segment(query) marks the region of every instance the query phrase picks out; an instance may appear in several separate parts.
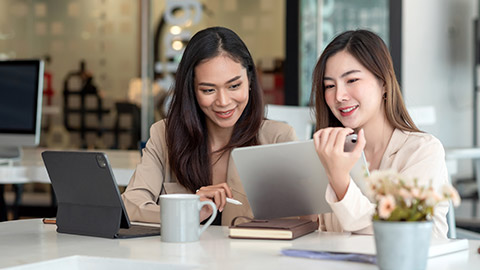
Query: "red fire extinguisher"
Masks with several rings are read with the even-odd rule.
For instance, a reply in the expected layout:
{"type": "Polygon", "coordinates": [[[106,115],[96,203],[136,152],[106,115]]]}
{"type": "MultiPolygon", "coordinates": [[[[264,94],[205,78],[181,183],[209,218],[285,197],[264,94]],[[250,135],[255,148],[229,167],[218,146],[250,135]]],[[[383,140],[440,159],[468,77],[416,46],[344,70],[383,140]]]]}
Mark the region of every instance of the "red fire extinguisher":
{"type": "Polygon", "coordinates": [[[45,97],[46,95],[47,101],[47,105],[52,105],[52,98],[54,94],[54,91],[52,85],[52,75],[50,72],[46,71],[44,73],[44,88],[43,93],[45,97]]]}

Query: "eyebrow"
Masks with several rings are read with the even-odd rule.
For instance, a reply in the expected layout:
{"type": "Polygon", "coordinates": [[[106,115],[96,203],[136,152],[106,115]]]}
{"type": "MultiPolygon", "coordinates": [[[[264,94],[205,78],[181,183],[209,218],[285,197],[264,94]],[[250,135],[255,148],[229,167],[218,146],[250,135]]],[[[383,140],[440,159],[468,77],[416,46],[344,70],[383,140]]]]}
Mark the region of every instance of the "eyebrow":
{"type": "MultiPolygon", "coordinates": [[[[349,71],[348,71],[342,74],[340,77],[341,78],[345,77],[353,73],[362,72],[359,70],[351,70],[349,71]]],[[[324,77],[324,80],[333,80],[333,78],[329,77],[324,77]]]]}
{"type": "MultiPolygon", "coordinates": [[[[226,82],[225,84],[227,84],[237,80],[241,78],[240,74],[239,76],[236,76],[226,82]]],[[[199,82],[199,85],[206,86],[215,86],[215,84],[205,82],[201,82],[200,84],[199,82]]]]}

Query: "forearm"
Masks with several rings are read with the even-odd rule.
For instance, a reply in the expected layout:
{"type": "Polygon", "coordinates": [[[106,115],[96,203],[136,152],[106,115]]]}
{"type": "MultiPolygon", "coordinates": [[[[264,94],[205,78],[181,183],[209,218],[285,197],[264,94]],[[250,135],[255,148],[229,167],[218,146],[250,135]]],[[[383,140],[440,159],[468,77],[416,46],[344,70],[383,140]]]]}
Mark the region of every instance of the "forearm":
{"type": "Polygon", "coordinates": [[[160,223],[160,206],[152,200],[145,197],[141,195],[141,192],[133,190],[128,191],[121,195],[127,211],[131,221],[135,221],[156,223],[160,223]]]}
{"type": "Polygon", "coordinates": [[[342,200],[337,200],[336,195],[332,187],[329,185],[326,192],[326,199],[332,209],[333,212],[339,221],[342,227],[345,231],[356,232],[371,231],[367,228],[372,226],[372,217],[375,207],[369,200],[360,190],[351,179],[348,188],[342,200]]]}
{"type": "Polygon", "coordinates": [[[330,187],[332,188],[335,194],[338,201],[342,201],[348,189],[350,181],[350,176],[347,172],[347,174],[343,175],[328,176],[329,180],[330,187]]]}

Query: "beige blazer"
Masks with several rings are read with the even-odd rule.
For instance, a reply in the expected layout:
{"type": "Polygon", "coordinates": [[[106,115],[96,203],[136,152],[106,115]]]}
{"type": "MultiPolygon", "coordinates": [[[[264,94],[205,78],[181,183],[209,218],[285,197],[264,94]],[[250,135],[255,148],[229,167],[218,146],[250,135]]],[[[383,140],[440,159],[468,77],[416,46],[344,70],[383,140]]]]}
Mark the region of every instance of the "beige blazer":
{"type": "MultiPolygon", "coordinates": [[[[406,176],[414,178],[418,178],[420,184],[428,185],[431,179],[434,189],[439,190],[442,185],[448,183],[448,174],[446,166],[444,149],[440,141],[430,134],[422,133],[405,132],[398,129],[395,129],[381,161],[379,168],[380,170],[393,169],[406,176]]],[[[319,219],[320,229],[328,231],[348,231],[358,233],[369,234],[373,233],[372,223],[371,219],[375,206],[369,200],[360,190],[353,180],[351,180],[345,197],[339,202],[332,187],[328,186],[325,196],[334,213],[322,214],[319,219]]],[[[433,221],[434,223],[432,235],[436,237],[443,238],[447,238],[448,225],[446,220],[446,216],[449,206],[448,202],[442,202],[435,207],[433,221]]]]}
{"type": "MultiPolygon", "coordinates": [[[[193,193],[180,184],[179,184],[169,165],[165,135],[165,121],[163,120],[154,124],[150,129],[150,137],[143,151],[141,162],[137,166],[128,186],[122,196],[129,217],[132,221],[136,221],[156,223],[160,222],[160,212],[159,197],[161,194],[184,193],[193,193]]],[[[231,220],[238,215],[253,217],[252,212],[232,159],[230,158],[228,165],[227,177],[226,182],[232,190],[234,198],[242,202],[242,206],[233,205],[227,204],[222,213],[222,225],[230,225],[231,220]]],[[[269,120],[264,120],[257,136],[260,144],[271,144],[296,140],[295,132],[293,128],[285,123],[269,120]]]]}

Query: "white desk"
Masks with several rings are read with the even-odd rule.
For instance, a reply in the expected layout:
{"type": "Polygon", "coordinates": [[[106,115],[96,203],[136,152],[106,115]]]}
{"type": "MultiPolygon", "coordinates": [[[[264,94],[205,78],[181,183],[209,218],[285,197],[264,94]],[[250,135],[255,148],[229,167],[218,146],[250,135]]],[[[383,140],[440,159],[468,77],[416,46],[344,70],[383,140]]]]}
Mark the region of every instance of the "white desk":
{"type": "MultiPolygon", "coordinates": [[[[33,182],[44,183],[50,183],[48,175],[41,157],[41,153],[46,150],[51,150],[44,148],[24,148],[22,159],[13,163],[13,166],[4,165],[0,165],[0,184],[21,184],[33,182]]],[[[97,151],[106,153],[111,164],[114,175],[119,186],[127,186],[134,171],[137,165],[140,161],[140,152],[136,150],[94,150],[97,151]]]]}
{"type": "MultiPolygon", "coordinates": [[[[291,247],[296,244],[306,244],[317,243],[326,237],[342,237],[358,237],[315,232],[292,241],[274,240],[256,240],[228,239],[228,227],[212,226],[200,237],[200,241],[191,243],[162,243],[159,236],[133,239],[108,239],[56,233],[56,225],[45,225],[38,219],[0,222],[0,268],[49,260],[76,255],[115,258],[131,259],[143,261],[188,265],[197,265],[199,269],[348,269],[378,269],[375,265],[345,262],[316,260],[284,256],[280,254],[281,249],[291,247]]],[[[476,251],[480,245],[480,241],[470,240],[468,250],[429,259],[428,264],[428,269],[480,269],[480,255],[476,251]]]]}

